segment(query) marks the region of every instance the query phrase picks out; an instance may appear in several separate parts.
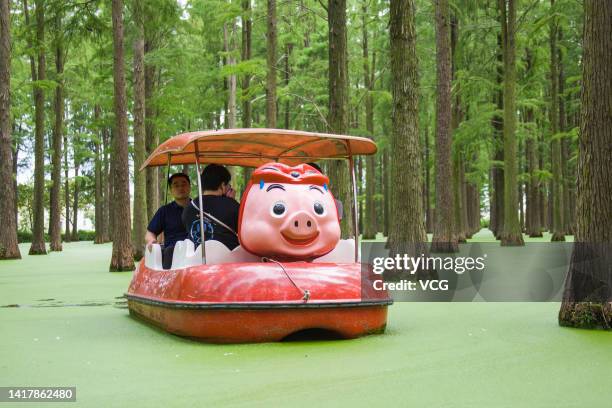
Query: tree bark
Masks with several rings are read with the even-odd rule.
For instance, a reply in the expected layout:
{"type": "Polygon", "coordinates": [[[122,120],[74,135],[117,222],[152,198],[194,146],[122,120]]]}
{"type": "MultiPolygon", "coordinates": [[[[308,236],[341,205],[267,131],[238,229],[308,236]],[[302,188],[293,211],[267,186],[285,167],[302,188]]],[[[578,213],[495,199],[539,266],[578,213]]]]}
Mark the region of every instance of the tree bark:
{"type": "MultiPolygon", "coordinates": [[[[492,192],[490,192],[490,228],[498,241],[501,237],[501,232],[503,231],[504,211],[504,173],[499,163],[503,163],[504,159],[503,138],[503,116],[496,114],[492,118],[493,126],[493,139],[494,155],[493,159],[495,162],[492,168],[492,192]]],[[[495,94],[495,101],[497,106],[497,110],[503,112],[504,107],[503,92],[503,77],[504,73],[503,60],[503,44],[501,32],[497,37],[498,46],[497,53],[496,85],[498,89],[495,94]]],[[[500,25],[502,23],[500,9],[499,14],[500,25]]]]}
{"type": "Polygon", "coordinates": [[[69,176],[68,153],[68,141],[67,134],[63,134],[63,142],[64,147],[63,151],[64,159],[64,193],[65,215],[65,223],[64,242],[71,242],[70,219],[70,195],[69,176]]]}
{"type": "Polygon", "coordinates": [[[382,177],[383,181],[382,185],[383,189],[383,234],[385,237],[389,237],[390,223],[391,201],[391,172],[389,162],[389,156],[388,147],[383,151],[382,158],[382,177]]]}
{"type": "MultiPolygon", "coordinates": [[[[449,6],[447,0],[435,0],[436,42],[436,133],[435,150],[436,154],[435,187],[436,196],[435,203],[435,218],[431,252],[457,252],[459,248],[454,226],[454,200],[452,187],[451,128],[451,54],[449,6]]],[[[404,163],[403,160],[396,163],[404,163]]]]}
{"type": "MultiPolygon", "coordinates": [[[[242,16],[242,56],[241,54],[242,61],[247,61],[251,59],[252,25],[251,14],[251,0],[242,0],[243,15],[242,16]]],[[[252,109],[249,95],[250,80],[251,78],[249,73],[243,76],[242,87],[242,119],[244,128],[250,128],[252,120],[251,118],[252,114],[252,109]]]]}
{"type": "Polygon", "coordinates": [[[425,222],[426,233],[433,233],[434,222],[433,211],[431,207],[430,191],[431,187],[430,174],[430,168],[429,164],[430,160],[430,144],[429,127],[426,123],[425,134],[425,157],[424,161],[425,173],[425,177],[424,200],[425,204],[424,206],[425,210],[426,224],[425,222]]]}
{"type": "Polygon", "coordinates": [[[100,239],[102,243],[110,242],[109,228],[110,206],[111,206],[109,194],[110,178],[110,168],[109,164],[110,158],[110,133],[108,127],[105,126],[102,130],[102,134],[103,148],[102,152],[103,160],[101,185],[103,198],[101,230],[101,237],[100,239]]]}
{"type": "MultiPolygon", "coordinates": [[[[527,166],[528,166],[529,182],[527,188],[526,211],[527,226],[526,233],[531,237],[542,237],[542,232],[540,214],[540,192],[539,194],[540,185],[539,178],[537,174],[539,170],[539,165],[537,157],[537,135],[529,135],[526,142],[527,166]]],[[[533,109],[529,108],[526,114],[528,123],[533,123],[533,109]]]]}
{"type": "MultiPolygon", "coordinates": [[[[564,136],[560,141],[561,147],[561,158],[562,186],[563,192],[562,196],[563,222],[563,230],[565,235],[573,235],[573,230],[570,207],[570,186],[571,180],[570,171],[569,142],[568,138],[564,136]]],[[[562,47],[558,47],[558,60],[557,58],[559,76],[558,81],[559,103],[559,132],[567,132],[567,122],[565,104],[565,78],[562,47]]],[[[562,29],[558,26],[558,36],[560,42],[562,39],[562,29]]]]}
{"type": "MultiPolygon", "coordinates": [[[[237,128],[237,104],[236,99],[237,87],[236,74],[232,74],[227,78],[228,92],[228,98],[227,102],[228,106],[227,112],[228,128],[237,128]]],[[[226,22],[223,26],[224,38],[224,49],[226,53],[226,66],[235,66],[235,58],[233,55],[234,48],[235,26],[233,19],[232,20],[229,29],[226,22]]],[[[233,171],[231,176],[234,176],[233,171]]]]}
{"type": "Polygon", "coordinates": [[[74,241],[79,241],[78,226],[78,217],[80,185],[79,171],[80,169],[80,159],[78,156],[78,148],[79,142],[78,138],[73,138],[73,156],[75,177],[74,178],[73,204],[72,215],[73,219],[72,223],[71,240],[74,241]]]}
{"type": "MultiPolygon", "coordinates": [[[[415,19],[415,8],[413,0],[390,0],[390,58],[392,101],[392,126],[390,147],[392,155],[391,176],[394,186],[391,196],[391,216],[394,221],[390,223],[388,244],[390,255],[405,254],[416,256],[427,252],[426,237],[421,196],[421,180],[422,176],[421,159],[418,125],[418,91],[415,19]]],[[[415,278],[424,278],[430,276],[427,271],[420,270],[416,272],[415,278]]]]}
{"type": "Polygon", "coordinates": [[[266,128],[276,128],[276,62],[277,30],[276,7],[276,0],[267,0],[267,28],[266,39],[267,61],[266,92],[266,128]]]}
{"type": "MultiPolygon", "coordinates": [[[[284,82],[284,86],[288,89],[291,73],[290,57],[292,52],[293,44],[287,43],[285,47],[285,53],[284,82]]],[[[284,114],[284,129],[290,129],[290,122],[291,100],[287,97],[285,101],[284,114]]]]}
{"type": "Polygon", "coordinates": [[[114,138],[113,160],[115,164],[114,179],[114,223],[112,255],[110,266],[110,271],[130,271],[134,269],[134,265],[130,235],[130,206],[129,183],[128,150],[128,135],[126,105],[126,97],[123,40],[123,0],[112,0],[113,40],[113,58],[114,100],[116,134],[114,138]]]}
{"type": "Polygon", "coordinates": [[[146,178],[146,173],[139,170],[145,160],[146,131],[145,126],[145,85],[144,62],[145,52],[144,25],[143,4],[142,0],[134,0],[133,5],[133,17],[136,28],[136,34],[133,45],[134,59],[133,67],[134,97],[133,127],[134,131],[134,197],[132,242],[134,251],[134,259],[138,261],[144,256],[144,238],[147,226],[146,178]]]}
{"type": "MultiPolygon", "coordinates": [[[[116,134],[115,125],[111,130],[111,134],[109,150],[110,166],[109,170],[108,185],[108,223],[109,241],[113,241],[114,234],[115,228],[115,219],[116,219],[114,211],[115,209],[115,171],[116,165],[114,161],[115,153],[114,154],[116,134]]],[[[157,198],[157,192],[156,194],[156,200],[157,198]]]]}
{"type": "MultiPolygon", "coordinates": [[[[365,99],[365,113],[366,127],[369,137],[374,141],[374,120],[373,97],[372,97],[376,56],[374,51],[372,58],[372,67],[370,67],[370,61],[368,43],[368,30],[367,26],[368,4],[364,1],[362,4],[362,40],[363,62],[364,82],[366,94],[365,99]]],[[[363,230],[363,239],[374,239],[377,233],[376,212],[374,199],[376,174],[375,155],[371,155],[366,158],[366,184],[365,207],[365,216],[363,222],[364,227],[363,230]]]]}
{"type": "MultiPolygon", "coordinates": [[[[44,138],[44,125],[45,120],[44,105],[44,90],[38,85],[34,84],[35,114],[35,135],[34,196],[34,222],[31,246],[29,252],[30,255],[46,254],[46,248],[44,238],[44,138]]],[[[38,50],[37,55],[37,74],[33,81],[41,81],[45,79],[45,57],[44,34],[44,1],[40,0],[36,0],[36,42],[38,50]]]]}
{"type": "MultiPolygon", "coordinates": [[[[553,17],[550,26],[550,49],[551,61],[550,65],[551,75],[551,106],[550,110],[552,139],[551,144],[551,164],[553,176],[553,190],[552,211],[553,217],[551,241],[565,241],[564,233],[563,214],[563,197],[562,174],[561,151],[561,143],[558,135],[559,131],[559,104],[558,85],[559,81],[558,66],[558,52],[556,43],[557,39],[557,26],[556,17],[553,17]]],[[[554,13],[554,0],[551,0],[551,8],[554,13]]]]}
{"type": "Polygon", "coordinates": [[[516,123],[516,46],[515,42],[516,34],[516,0],[500,0],[500,8],[502,12],[502,42],[504,46],[504,143],[504,223],[501,241],[501,246],[522,246],[524,243],[518,218],[517,175],[518,171],[517,158],[516,123]]]}
{"type": "MultiPolygon", "coordinates": [[[[346,0],[329,0],[328,5],[329,71],[329,115],[328,122],[331,133],[344,134],[348,133],[348,68],[347,45],[346,10],[346,0]]],[[[344,216],[341,222],[341,230],[343,239],[354,235],[352,212],[351,214],[352,202],[351,185],[349,177],[349,171],[343,161],[329,161],[328,172],[332,191],[335,197],[343,203],[344,209],[344,216]]]]}
{"type": "Polygon", "coordinates": [[[20,259],[21,255],[18,246],[16,220],[14,216],[14,210],[16,201],[14,183],[14,177],[12,169],[13,161],[13,143],[11,131],[10,111],[11,107],[10,92],[11,44],[10,25],[10,0],[0,0],[0,178],[6,182],[0,190],[0,226],[0,259],[20,259]]]}
{"type": "Polygon", "coordinates": [[[612,329],[612,272],[610,268],[612,261],[612,193],[612,155],[610,151],[612,144],[612,129],[609,125],[612,112],[612,45],[610,39],[612,35],[612,3],[606,1],[584,0],[584,25],[581,104],[581,119],[580,123],[575,242],[570,265],[565,284],[565,289],[559,316],[559,324],[565,326],[612,329]]]}
{"type": "MultiPolygon", "coordinates": [[[[247,61],[251,59],[252,33],[251,6],[251,0],[242,0],[242,7],[243,11],[242,20],[242,30],[241,57],[242,61],[247,61]]],[[[252,110],[251,99],[249,95],[251,78],[250,74],[245,74],[242,81],[242,124],[243,128],[250,128],[252,125],[252,110]]],[[[248,168],[243,168],[243,186],[242,190],[244,191],[251,175],[252,169],[248,168]]]]}
{"type": "MultiPolygon", "coordinates": [[[[104,200],[102,180],[105,177],[102,173],[102,158],[103,132],[101,128],[98,138],[94,143],[94,166],[95,188],[95,220],[94,225],[95,231],[94,244],[100,244],[104,243],[102,232],[104,219],[104,200]]],[[[100,120],[101,109],[99,104],[94,105],[94,122],[98,124],[100,120]]]]}
{"type": "MultiPolygon", "coordinates": [[[[52,176],[52,186],[50,194],[50,251],[62,251],[61,228],[60,193],[61,179],[61,167],[64,113],[64,100],[63,91],[64,83],[63,79],[64,61],[63,41],[62,34],[58,33],[56,38],[55,51],[56,79],[57,83],[55,91],[55,99],[54,103],[55,119],[53,130],[52,176]]],[[[61,17],[56,17],[57,30],[61,29],[61,17]]]]}
{"type": "MultiPolygon", "coordinates": [[[[155,110],[152,99],[155,93],[155,78],[156,66],[150,63],[145,63],[145,120],[146,142],[146,155],[149,156],[156,148],[158,144],[158,140],[157,131],[155,125],[155,110]]],[[[150,167],[146,169],[146,184],[147,218],[152,219],[159,206],[158,171],[158,167],[150,167]]],[[[149,39],[145,39],[145,54],[154,50],[154,43],[149,39]]],[[[111,172],[114,170],[111,165],[111,172]]]]}

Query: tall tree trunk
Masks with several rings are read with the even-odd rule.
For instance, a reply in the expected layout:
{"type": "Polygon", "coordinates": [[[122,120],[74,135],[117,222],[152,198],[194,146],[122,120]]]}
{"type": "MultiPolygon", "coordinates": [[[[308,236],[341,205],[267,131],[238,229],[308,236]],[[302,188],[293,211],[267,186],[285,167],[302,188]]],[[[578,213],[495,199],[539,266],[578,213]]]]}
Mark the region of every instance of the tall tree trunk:
{"type": "MultiPolygon", "coordinates": [[[[251,0],[242,0],[243,15],[242,16],[242,52],[241,58],[243,62],[251,59],[251,44],[252,22],[250,12],[251,14],[251,0]]],[[[250,74],[245,74],[242,83],[242,118],[243,122],[242,126],[245,128],[250,128],[252,119],[251,118],[252,108],[250,99],[248,96],[250,84],[250,74]]]]}
{"type": "Polygon", "coordinates": [[[112,0],[113,39],[113,57],[114,101],[116,133],[114,139],[113,160],[115,164],[114,179],[114,197],[115,205],[113,211],[115,219],[114,223],[112,259],[110,265],[110,271],[130,271],[134,269],[134,263],[132,253],[130,219],[129,173],[128,160],[128,134],[127,123],[123,39],[123,0],[112,0]]]}
{"type": "MultiPolygon", "coordinates": [[[[18,156],[20,148],[19,145],[20,145],[17,139],[14,144],[12,159],[12,174],[13,186],[14,200],[13,205],[14,219],[15,225],[17,229],[19,228],[18,206],[17,204],[19,199],[18,195],[17,180],[18,160],[18,156]]],[[[19,129],[19,133],[20,135],[22,126],[20,122],[19,129]]]]}
{"type": "MultiPolygon", "coordinates": [[[[94,149],[94,165],[95,187],[95,220],[94,225],[95,231],[94,244],[100,244],[104,243],[102,232],[104,219],[104,203],[103,186],[102,181],[105,177],[102,173],[102,164],[103,160],[102,157],[103,135],[103,130],[100,129],[99,139],[95,140],[94,149]]],[[[101,110],[100,105],[96,104],[94,107],[94,121],[99,124],[101,110]]]]}
{"type": "MultiPolygon", "coordinates": [[[[463,151],[464,147],[455,141],[452,145],[453,175],[453,202],[454,224],[455,234],[458,242],[465,243],[468,235],[467,226],[467,216],[465,182],[465,167],[463,159],[464,152],[463,151]]],[[[458,21],[454,13],[450,17],[450,30],[451,82],[456,80],[457,63],[456,62],[456,50],[458,39],[458,21]]],[[[455,94],[452,100],[451,134],[454,134],[463,119],[463,115],[462,104],[459,89],[459,84],[456,84],[455,94]]]]}
{"type": "MultiPolygon", "coordinates": [[[[548,183],[544,182],[540,182],[539,199],[539,203],[540,219],[542,226],[543,230],[548,231],[550,228],[550,224],[548,214],[548,183]]],[[[544,168],[544,160],[545,148],[546,144],[544,141],[544,133],[540,131],[539,140],[539,168],[542,169],[544,168]]]]}
{"type": "Polygon", "coordinates": [[[105,243],[110,241],[109,228],[110,206],[111,206],[109,194],[110,178],[109,174],[110,170],[109,162],[110,156],[110,133],[108,127],[105,126],[102,130],[103,152],[102,150],[103,161],[101,183],[103,202],[102,210],[101,235],[101,242],[105,243]]]}
{"type": "Polygon", "coordinates": [[[80,160],[77,155],[77,150],[78,140],[74,140],[73,147],[74,172],[75,172],[74,184],[73,199],[73,204],[72,215],[73,219],[72,223],[71,240],[74,241],[79,241],[78,226],[78,216],[80,185],[79,171],[80,169],[80,160]]]}
{"type": "MultiPolygon", "coordinates": [[[[492,169],[492,192],[490,192],[491,213],[490,228],[498,241],[503,230],[504,214],[504,176],[503,169],[500,164],[504,162],[503,133],[503,116],[496,114],[492,118],[493,126],[493,135],[494,159],[495,163],[492,169]]],[[[497,54],[496,84],[498,89],[495,94],[495,99],[498,111],[503,112],[504,107],[503,90],[503,77],[504,73],[503,60],[503,44],[501,32],[497,37],[498,47],[497,54]]],[[[502,23],[500,9],[499,16],[500,25],[502,23]]]]}
{"type": "MultiPolygon", "coordinates": [[[[64,55],[62,34],[58,33],[56,38],[55,51],[56,78],[57,84],[55,91],[55,99],[54,103],[55,119],[53,130],[52,176],[52,186],[50,194],[50,251],[62,251],[61,230],[61,221],[60,198],[62,145],[63,135],[64,105],[63,86],[64,55]]],[[[58,31],[61,26],[61,18],[57,16],[56,21],[58,31]]]]}
{"type": "MultiPolygon", "coordinates": [[[[251,11],[251,0],[242,0],[242,7],[243,11],[242,20],[242,32],[241,57],[242,61],[247,61],[251,59],[252,28],[251,11]]],[[[250,128],[252,125],[252,107],[249,93],[251,74],[245,74],[242,81],[242,124],[243,128],[250,128]]],[[[244,191],[251,175],[252,169],[248,168],[243,168],[243,185],[242,191],[244,191]]]]}
{"type": "MultiPolygon", "coordinates": [[[[290,58],[292,52],[293,44],[287,42],[286,46],[285,55],[284,83],[284,86],[288,89],[289,84],[290,80],[291,71],[290,58]]],[[[284,129],[290,129],[290,120],[291,100],[287,97],[285,101],[284,114],[284,129]]]]}
{"type": "MultiPolygon", "coordinates": [[[[372,95],[373,89],[373,75],[375,71],[376,52],[373,53],[372,60],[372,67],[370,68],[368,41],[367,17],[368,13],[367,2],[362,2],[362,44],[364,83],[366,89],[365,104],[365,111],[366,128],[368,132],[368,136],[374,140],[374,118],[373,99],[372,95]]],[[[363,239],[374,239],[377,233],[376,214],[374,195],[376,175],[375,172],[375,156],[371,155],[366,158],[366,183],[365,206],[365,216],[363,222],[363,239]]]]}
{"type": "MultiPolygon", "coordinates": [[[[437,90],[436,97],[436,133],[435,150],[436,154],[435,187],[436,196],[435,205],[436,214],[431,248],[431,252],[458,252],[458,242],[454,227],[454,215],[453,211],[454,201],[453,193],[449,180],[452,180],[451,135],[451,54],[449,4],[447,0],[435,0],[436,39],[436,86],[437,90]]],[[[395,163],[405,163],[405,161],[399,161],[395,163]]]]}
{"type": "Polygon", "coordinates": [[[382,185],[383,189],[383,234],[385,237],[389,237],[390,224],[391,202],[391,174],[389,162],[389,152],[387,147],[383,152],[382,159],[383,164],[381,172],[383,181],[382,185]]]}
{"type": "Polygon", "coordinates": [[[67,134],[63,134],[63,142],[64,147],[63,151],[64,159],[64,193],[65,215],[65,223],[64,242],[71,242],[70,219],[70,195],[69,176],[68,153],[68,141],[67,134]]]}
{"type": "MultiPolygon", "coordinates": [[[[145,63],[145,119],[146,141],[146,155],[148,156],[154,151],[158,144],[158,140],[157,131],[155,125],[155,109],[152,101],[155,91],[155,78],[156,66],[150,63],[145,63]]],[[[159,206],[158,171],[158,167],[150,167],[146,169],[146,183],[147,219],[152,219],[159,206]]],[[[153,51],[154,45],[151,40],[145,40],[145,54],[149,52],[153,51]]],[[[111,173],[113,172],[113,168],[111,164],[111,173]]],[[[115,135],[113,133],[113,140],[115,135]]]]}
{"type": "Polygon", "coordinates": [[[11,108],[10,93],[11,39],[10,32],[10,0],[0,0],[0,178],[6,182],[0,190],[0,226],[0,259],[20,259],[21,255],[18,246],[16,220],[14,216],[14,211],[16,200],[13,180],[14,176],[12,171],[13,157],[13,142],[11,134],[10,106],[11,108]]]}
{"type": "MultiPolygon", "coordinates": [[[[558,136],[559,130],[559,101],[558,88],[559,78],[558,69],[557,30],[557,26],[556,17],[553,17],[550,24],[550,46],[551,60],[550,64],[551,76],[551,106],[550,110],[552,138],[551,145],[551,161],[553,177],[553,188],[552,213],[553,217],[551,241],[565,241],[564,233],[563,214],[563,198],[562,175],[561,148],[561,143],[558,136]]],[[[551,0],[551,12],[554,12],[554,0],[551,0]]]]}
{"type": "Polygon", "coordinates": [[[522,246],[524,243],[518,218],[517,175],[518,171],[517,158],[516,123],[516,46],[515,42],[516,34],[516,0],[500,0],[500,6],[502,13],[502,40],[504,53],[504,223],[501,241],[501,246],[522,246]]]}
{"type": "Polygon", "coordinates": [[[142,0],[134,0],[133,5],[133,17],[136,28],[136,34],[133,45],[134,59],[133,69],[134,95],[134,110],[133,114],[134,120],[134,197],[132,241],[134,252],[134,259],[139,260],[144,256],[144,238],[147,227],[146,177],[146,173],[139,171],[145,160],[146,131],[145,126],[145,86],[144,63],[145,52],[143,4],[142,0]]]}
{"type": "Polygon", "coordinates": [[[581,105],[581,118],[579,138],[579,149],[575,243],[567,277],[559,318],[560,325],[588,328],[597,327],[612,329],[612,250],[612,181],[612,156],[609,151],[612,144],[612,129],[609,122],[612,115],[612,52],[612,24],[612,3],[606,1],[584,0],[584,26],[581,105]]]}
{"type": "MultiPolygon", "coordinates": [[[[331,133],[344,134],[348,133],[348,70],[346,12],[346,0],[328,0],[328,7],[329,69],[329,117],[328,122],[331,133]]],[[[353,203],[348,170],[344,161],[329,161],[328,170],[332,191],[335,197],[343,203],[344,209],[344,214],[341,224],[341,231],[344,238],[354,235],[353,228],[353,220],[351,210],[353,203]]]]}
{"type": "MultiPolygon", "coordinates": [[[[115,222],[116,218],[114,213],[116,205],[115,198],[115,171],[116,165],[113,159],[115,156],[114,150],[115,148],[116,131],[114,125],[111,131],[111,136],[109,150],[109,157],[110,161],[108,183],[108,223],[109,241],[113,242],[114,238],[115,226],[115,222]]],[[[157,198],[157,192],[156,194],[156,200],[157,198]]]]}
{"type": "MultiPolygon", "coordinates": [[[[562,196],[563,222],[563,230],[565,235],[572,235],[573,231],[570,210],[570,186],[571,178],[569,172],[570,167],[569,152],[569,141],[567,137],[563,137],[560,141],[561,146],[561,160],[562,188],[563,192],[562,196]]],[[[565,78],[562,47],[558,47],[558,60],[557,58],[559,76],[558,79],[559,106],[559,132],[567,132],[565,101],[565,78]]],[[[562,40],[562,29],[558,26],[558,39],[562,40]]]]}
{"type": "MultiPolygon", "coordinates": [[[[539,170],[539,165],[537,157],[537,135],[529,135],[526,142],[527,166],[528,166],[529,182],[527,188],[526,212],[527,216],[527,226],[526,233],[531,237],[542,237],[542,232],[540,214],[540,206],[539,179],[537,174],[539,170]]],[[[533,123],[533,109],[529,108],[526,114],[528,123],[533,123]]]]}
{"type": "Polygon", "coordinates": [[[433,233],[434,222],[433,218],[433,211],[431,207],[431,201],[430,194],[431,188],[429,159],[430,155],[430,145],[429,126],[427,122],[425,130],[425,157],[424,161],[425,173],[425,183],[424,194],[426,225],[425,223],[426,233],[433,233]]]}
{"type": "MultiPolygon", "coordinates": [[[[44,126],[45,119],[44,106],[44,92],[42,87],[34,84],[35,114],[35,140],[34,191],[34,220],[32,241],[29,253],[31,255],[46,254],[46,248],[44,238],[44,126]]],[[[37,74],[33,81],[41,81],[45,79],[45,57],[44,34],[44,0],[36,0],[36,42],[38,50],[37,55],[37,74]]]]}
{"type": "MultiPolygon", "coordinates": [[[[416,256],[427,252],[422,203],[420,197],[422,172],[418,125],[418,91],[415,19],[415,6],[413,0],[391,0],[389,17],[391,85],[392,95],[392,127],[390,148],[392,153],[391,178],[395,184],[391,196],[391,214],[393,221],[390,225],[388,244],[390,255],[405,254],[416,256]]],[[[417,278],[428,277],[427,271],[419,271],[415,274],[417,278]]]]}
{"type": "Polygon", "coordinates": [[[468,217],[468,224],[470,236],[477,233],[480,229],[480,207],[479,190],[479,186],[475,184],[468,182],[466,187],[466,191],[468,206],[467,205],[468,217]]]}
{"type": "Polygon", "coordinates": [[[266,94],[266,128],[276,128],[276,56],[277,34],[276,4],[276,0],[267,0],[267,28],[266,39],[267,61],[266,94]]]}
{"type": "MultiPolygon", "coordinates": [[[[228,92],[228,108],[227,110],[228,128],[237,128],[237,113],[236,94],[237,90],[236,75],[232,74],[227,78],[228,92]]],[[[229,29],[226,22],[223,26],[224,38],[224,48],[227,56],[226,61],[227,66],[235,66],[235,57],[233,56],[235,32],[235,24],[232,19],[229,29]]],[[[233,172],[231,176],[234,176],[233,172]]]]}

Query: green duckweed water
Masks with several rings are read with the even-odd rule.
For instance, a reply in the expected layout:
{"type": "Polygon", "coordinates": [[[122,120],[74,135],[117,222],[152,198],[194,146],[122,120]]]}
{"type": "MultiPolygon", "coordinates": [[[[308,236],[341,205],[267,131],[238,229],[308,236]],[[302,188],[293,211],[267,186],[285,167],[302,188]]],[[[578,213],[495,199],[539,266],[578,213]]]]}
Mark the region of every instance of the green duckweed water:
{"type": "MultiPolygon", "coordinates": [[[[167,407],[242,406],[246,407],[295,406],[311,407],[328,406],[500,407],[612,407],[612,333],[561,328],[557,324],[558,303],[397,303],[390,308],[387,334],[352,340],[299,342],[241,345],[210,345],[173,336],[131,318],[121,298],[131,280],[131,273],[108,273],[111,246],[83,242],[64,245],[64,252],[41,256],[26,256],[21,261],[0,261],[0,307],[0,320],[0,386],[77,386],[77,402],[49,406],[86,407],[162,406],[167,407]]],[[[27,246],[22,246],[22,254],[27,254],[27,246]]],[[[17,406],[41,406],[25,403],[17,406]]]]}

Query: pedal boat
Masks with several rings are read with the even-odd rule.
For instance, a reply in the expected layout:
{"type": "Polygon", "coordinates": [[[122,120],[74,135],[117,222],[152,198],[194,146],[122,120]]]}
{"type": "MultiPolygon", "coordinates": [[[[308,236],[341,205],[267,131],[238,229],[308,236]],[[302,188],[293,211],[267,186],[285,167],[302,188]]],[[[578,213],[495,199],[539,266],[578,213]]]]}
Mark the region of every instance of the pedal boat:
{"type": "MultiPolygon", "coordinates": [[[[278,341],[307,330],[327,331],[337,337],[349,339],[365,335],[384,332],[387,320],[387,308],[392,302],[385,291],[373,291],[370,279],[374,279],[370,270],[362,271],[362,265],[358,260],[358,243],[351,239],[341,241],[333,252],[311,262],[267,262],[238,248],[230,252],[218,241],[205,241],[206,263],[202,263],[201,245],[194,249],[190,240],[177,243],[171,270],[163,270],[161,266],[161,248],[156,244],[148,251],[138,265],[126,295],[130,314],[173,334],[213,343],[241,343],[278,341]]],[[[361,154],[372,154],[377,148],[369,139],[273,129],[234,129],[229,131],[197,132],[175,136],[158,147],[143,166],[170,163],[182,164],[187,163],[211,162],[233,165],[257,166],[272,159],[289,163],[300,163],[322,155],[305,149],[315,146],[327,152],[324,157],[349,157],[352,166],[351,148],[361,154]],[[239,141],[243,151],[238,154],[218,154],[239,141]],[[268,149],[280,143],[279,151],[265,154],[255,151],[259,148],[268,149]],[[282,145],[288,141],[304,148],[292,149],[282,145]],[[244,146],[251,146],[246,154],[244,146]]],[[[358,225],[355,210],[353,206],[354,225],[358,225]]]]}

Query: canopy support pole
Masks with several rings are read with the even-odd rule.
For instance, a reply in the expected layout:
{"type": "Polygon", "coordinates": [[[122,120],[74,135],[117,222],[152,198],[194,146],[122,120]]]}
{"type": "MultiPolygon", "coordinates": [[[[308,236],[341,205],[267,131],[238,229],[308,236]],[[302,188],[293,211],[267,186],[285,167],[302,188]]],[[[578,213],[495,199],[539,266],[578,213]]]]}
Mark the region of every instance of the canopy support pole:
{"type": "Polygon", "coordinates": [[[203,217],[202,187],[201,182],[200,168],[199,157],[199,150],[197,140],[195,143],[195,148],[196,162],[195,160],[196,167],[198,192],[199,208],[199,214],[200,232],[202,255],[202,264],[206,264],[205,238],[204,222],[203,217]]]}
{"type": "Polygon", "coordinates": [[[169,187],[170,170],[172,154],[170,153],[168,153],[167,167],[166,172],[167,176],[166,179],[165,188],[164,205],[167,204],[168,191],[169,187]]]}
{"type": "Polygon", "coordinates": [[[359,258],[358,254],[359,248],[359,230],[357,204],[357,191],[355,171],[354,163],[353,158],[350,147],[350,143],[346,143],[348,154],[348,162],[350,171],[352,192],[352,212],[354,228],[355,238],[355,248],[354,255],[356,264],[359,258]]]}

